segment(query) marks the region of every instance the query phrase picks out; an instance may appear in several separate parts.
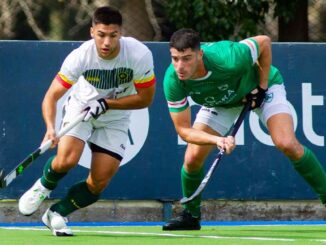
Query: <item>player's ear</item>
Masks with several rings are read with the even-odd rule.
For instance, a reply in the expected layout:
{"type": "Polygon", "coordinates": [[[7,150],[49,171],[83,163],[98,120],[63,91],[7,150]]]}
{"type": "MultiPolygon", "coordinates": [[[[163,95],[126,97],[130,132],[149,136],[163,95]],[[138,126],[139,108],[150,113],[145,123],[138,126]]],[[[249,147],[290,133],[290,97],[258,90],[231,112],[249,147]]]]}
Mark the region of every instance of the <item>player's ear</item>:
{"type": "Polygon", "coordinates": [[[92,26],[90,29],[90,34],[93,39],[94,37],[94,30],[92,26]]]}
{"type": "Polygon", "coordinates": [[[203,56],[203,50],[201,48],[198,52],[199,58],[202,58],[203,56]]]}

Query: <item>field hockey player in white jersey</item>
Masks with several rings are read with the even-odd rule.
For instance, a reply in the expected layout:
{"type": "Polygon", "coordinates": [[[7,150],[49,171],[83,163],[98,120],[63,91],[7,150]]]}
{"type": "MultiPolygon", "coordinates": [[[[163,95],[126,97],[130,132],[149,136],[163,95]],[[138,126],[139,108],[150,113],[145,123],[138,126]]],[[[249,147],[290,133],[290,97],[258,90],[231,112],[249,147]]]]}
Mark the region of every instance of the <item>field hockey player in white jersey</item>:
{"type": "Polygon", "coordinates": [[[57,146],[57,154],[46,162],[42,177],[19,199],[19,209],[22,214],[27,215],[33,214],[56,187],[59,181],[67,174],[69,170],[76,166],[81,156],[86,142],[90,147],[92,154],[91,166],[88,178],[71,186],[66,196],[50,207],[45,213],[42,218],[43,223],[57,236],[69,236],[74,235],[67,225],[67,216],[76,210],[93,204],[99,199],[102,192],[116,173],[123,158],[128,135],[130,110],[145,108],[151,104],[155,93],[155,79],[152,53],[145,45],[133,38],[121,36],[122,17],[119,11],[111,7],[100,7],[94,11],[90,31],[92,39],[83,43],[80,47],[72,51],[65,59],[60,70],[45,95],[42,105],[42,110],[47,130],[43,142],[50,139],[54,142],[52,147],[57,146]],[[56,136],[55,123],[57,102],[68,90],[71,91],[63,107],[64,112],[62,121],[62,125],[68,123],[82,113],[86,114],[84,120],[75,127],[59,140],[56,136]]]}

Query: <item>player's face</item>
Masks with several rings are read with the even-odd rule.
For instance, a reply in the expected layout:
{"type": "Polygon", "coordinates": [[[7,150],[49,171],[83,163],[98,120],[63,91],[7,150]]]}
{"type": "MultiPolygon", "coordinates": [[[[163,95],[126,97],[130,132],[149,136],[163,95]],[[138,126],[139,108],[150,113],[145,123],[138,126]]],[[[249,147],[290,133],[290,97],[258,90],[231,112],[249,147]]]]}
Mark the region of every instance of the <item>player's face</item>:
{"type": "Polygon", "coordinates": [[[119,52],[120,48],[120,45],[119,40],[121,36],[121,28],[119,25],[113,24],[108,25],[102,24],[96,24],[91,27],[91,35],[95,42],[98,54],[101,58],[106,59],[111,59],[115,57],[116,57],[119,52]]]}
{"type": "Polygon", "coordinates": [[[202,51],[200,50],[193,50],[189,48],[183,51],[179,51],[175,48],[171,48],[170,51],[173,65],[179,79],[182,80],[194,79],[195,78],[198,71],[199,66],[199,62],[201,62],[202,58],[202,51]]]}

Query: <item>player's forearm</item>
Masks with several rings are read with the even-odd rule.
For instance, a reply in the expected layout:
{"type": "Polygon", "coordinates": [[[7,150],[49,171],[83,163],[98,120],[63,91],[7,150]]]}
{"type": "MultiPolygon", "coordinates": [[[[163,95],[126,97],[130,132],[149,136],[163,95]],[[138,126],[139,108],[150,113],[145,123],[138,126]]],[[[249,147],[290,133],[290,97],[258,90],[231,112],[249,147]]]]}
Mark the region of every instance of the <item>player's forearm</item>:
{"type": "Polygon", "coordinates": [[[51,100],[49,97],[45,96],[45,97],[42,104],[42,111],[44,122],[45,120],[46,127],[49,131],[49,129],[54,129],[55,127],[56,108],[56,101],[51,100]]]}
{"type": "Polygon", "coordinates": [[[116,99],[106,99],[106,101],[108,104],[110,109],[118,109],[122,110],[137,109],[141,109],[149,106],[152,102],[152,100],[146,100],[137,95],[132,95],[128,96],[116,99]]]}
{"type": "Polygon", "coordinates": [[[186,128],[182,129],[179,129],[178,133],[181,138],[188,143],[190,143],[200,145],[216,145],[217,139],[218,141],[218,136],[212,135],[207,133],[203,131],[198,130],[193,128],[186,128]]]}
{"type": "Polygon", "coordinates": [[[141,90],[136,94],[131,95],[123,97],[116,99],[106,99],[106,101],[110,109],[130,110],[131,109],[141,109],[150,106],[154,98],[155,90],[155,86],[152,86],[152,87],[141,90]]]}

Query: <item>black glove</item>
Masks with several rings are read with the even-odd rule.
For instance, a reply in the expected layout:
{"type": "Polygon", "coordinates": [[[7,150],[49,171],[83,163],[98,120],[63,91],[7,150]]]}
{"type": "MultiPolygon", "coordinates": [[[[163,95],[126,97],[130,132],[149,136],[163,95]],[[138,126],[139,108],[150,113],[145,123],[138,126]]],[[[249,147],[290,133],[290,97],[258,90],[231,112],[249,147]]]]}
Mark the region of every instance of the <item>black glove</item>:
{"type": "Polygon", "coordinates": [[[251,101],[251,110],[256,109],[254,108],[259,108],[263,102],[265,98],[266,94],[266,93],[268,89],[264,89],[259,86],[258,86],[248,94],[246,95],[246,99],[247,101],[251,101]]]}
{"type": "Polygon", "coordinates": [[[101,98],[102,99],[94,100],[90,101],[84,109],[83,111],[86,111],[86,115],[85,116],[84,121],[88,121],[92,116],[95,120],[96,119],[102,114],[106,112],[109,108],[109,107],[105,99],[101,98]]]}

